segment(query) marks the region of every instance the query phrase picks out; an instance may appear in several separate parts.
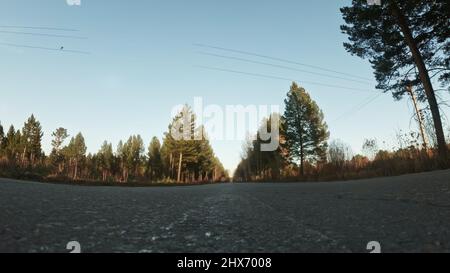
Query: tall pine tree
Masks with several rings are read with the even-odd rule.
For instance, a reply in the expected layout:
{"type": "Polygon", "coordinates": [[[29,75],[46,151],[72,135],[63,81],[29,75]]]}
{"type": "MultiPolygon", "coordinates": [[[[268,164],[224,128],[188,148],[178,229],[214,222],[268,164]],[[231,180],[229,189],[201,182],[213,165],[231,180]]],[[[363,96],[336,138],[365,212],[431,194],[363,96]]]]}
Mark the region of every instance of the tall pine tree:
{"type": "Polygon", "coordinates": [[[306,160],[312,163],[326,159],[327,140],[329,136],[327,125],[324,121],[324,115],[316,103],[304,89],[300,87],[294,82],[292,85],[285,101],[285,112],[283,118],[285,122],[285,128],[286,146],[289,151],[289,157],[291,161],[300,163],[300,174],[304,176],[304,167],[306,160]]]}
{"type": "Polygon", "coordinates": [[[33,166],[36,161],[40,159],[42,155],[41,143],[43,135],[42,128],[39,121],[37,121],[33,114],[24,124],[22,131],[22,140],[24,147],[22,156],[22,160],[28,159],[33,166]]]}
{"type": "Polygon", "coordinates": [[[3,156],[6,142],[5,140],[4,129],[2,125],[1,124],[0,122],[0,156],[3,156]]]}
{"type": "Polygon", "coordinates": [[[397,100],[407,93],[407,88],[414,87],[420,94],[419,98],[423,101],[427,101],[432,115],[439,152],[442,159],[446,158],[447,150],[438,103],[432,81],[437,80],[450,89],[450,2],[446,0],[425,1],[421,0],[410,0],[406,1],[386,0],[381,1],[381,5],[368,5],[367,0],[352,0],[352,6],[341,8],[346,25],[341,26],[342,31],[349,36],[349,42],[343,44],[347,51],[362,58],[368,58],[373,67],[376,79],[378,83],[377,88],[392,93],[397,100]]]}
{"type": "Polygon", "coordinates": [[[82,134],[78,133],[76,136],[71,138],[69,145],[65,148],[65,152],[66,156],[70,159],[71,164],[73,173],[73,180],[78,180],[80,167],[86,156],[86,154],[87,148],[85,144],[85,140],[82,134]]]}
{"type": "Polygon", "coordinates": [[[195,116],[193,113],[191,108],[186,105],[174,118],[169,126],[169,130],[165,134],[163,146],[165,146],[164,151],[170,155],[165,157],[170,160],[170,172],[172,176],[172,179],[176,179],[177,182],[185,181],[190,172],[190,168],[196,159],[195,134],[195,116]]]}
{"type": "Polygon", "coordinates": [[[112,173],[113,166],[114,162],[114,156],[113,151],[112,144],[107,142],[108,141],[104,141],[99,151],[96,156],[96,160],[98,161],[98,167],[99,167],[102,174],[102,181],[107,181],[110,176],[112,173]]]}
{"type": "Polygon", "coordinates": [[[147,172],[148,178],[152,181],[156,181],[162,178],[162,167],[161,146],[159,139],[157,137],[153,137],[148,148],[148,161],[147,172]]]}
{"type": "Polygon", "coordinates": [[[52,147],[52,151],[50,155],[50,160],[53,165],[56,166],[58,174],[61,174],[64,168],[64,155],[62,152],[62,145],[69,135],[68,134],[67,130],[61,127],[57,129],[52,133],[53,139],[51,143],[53,148],[52,147]]]}

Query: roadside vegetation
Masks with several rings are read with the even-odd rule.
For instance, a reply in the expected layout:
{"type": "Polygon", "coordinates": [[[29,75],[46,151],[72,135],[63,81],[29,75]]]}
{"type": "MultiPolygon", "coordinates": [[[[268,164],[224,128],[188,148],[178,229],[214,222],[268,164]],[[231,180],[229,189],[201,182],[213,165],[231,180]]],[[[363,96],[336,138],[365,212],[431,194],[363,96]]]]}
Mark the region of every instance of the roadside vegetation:
{"type": "MultiPolygon", "coordinates": [[[[329,133],[321,111],[305,90],[294,83],[291,87],[286,100],[286,110],[279,120],[279,138],[280,146],[276,151],[268,152],[260,151],[261,144],[266,143],[257,134],[253,140],[249,140],[244,144],[242,158],[234,174],[233,180],[238,182],[287,181],[322,181],[343,180],[397,175],[450,168],[450,159],[443,164],[436,145],[436,141],[432,141],[431,146],[425,146],[418,132],[398,132],[395,139],[396,145],[390,149],[380,149],[377,139],[365,139],[361,148],[362,154],[354,154],[350,146],[341,140],[337,139],[329,141],[329,133]]],[[[432,139],[432,131],[427,138],[432,139]]],[[[261,122],[270,122],[270,118],[261,122]]],[[[450,150],[450,143],[446,146],[450,150]]],[[[274,113],[272,117],[280,114],[274,113]]]]}
{"type": "MultiPolygon", "coordinates": [[[[16,130],[12,124],[6,133],[0,123],[0,176],[12,178],[67,182],[73,181],[78,182],[143,184],[147,183],[182,184],[191,184],[229,181],[228,174],[217,157],[216,157],[206,136],[199,139],[174,140],[168,132],[164,134],[162,145],[157,137],[152,138],[147,149],[140,135],[132,135],[125,141],[120,141],[115,149],[111,143],[105,141],[97,153],[88,153],[84,137],[81,132],[71,137],[65,128],[58,128],[52,133],[52,152],[47,156],[42,149],[42,140],[43,134],[40,122],[32,115],[24,124],[23,129],[16,130]]],[[[191,128],[197,132],[202,131],[202,126],[197,126],[194,115],[190,122],[191,128]]],[[[183,115],[179,114],[169,125],[169,129],[181,119],[183,115]]],[[[192,111],[187,106],[182,111],[192,111]]]]}

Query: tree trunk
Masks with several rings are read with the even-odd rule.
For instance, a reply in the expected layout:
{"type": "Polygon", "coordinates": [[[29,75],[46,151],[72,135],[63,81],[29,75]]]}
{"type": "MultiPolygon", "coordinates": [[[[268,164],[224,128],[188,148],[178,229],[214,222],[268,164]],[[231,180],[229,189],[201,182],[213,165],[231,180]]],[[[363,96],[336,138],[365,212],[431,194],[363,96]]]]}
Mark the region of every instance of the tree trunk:
{"type": "Polygon", "coordinates": [[[25,167],[25,160],[27,148],[25,145],[24,151],[22,155],[21,163],[23,167],[24,165],[25,167]]]}
{"type": "Polygon", "coordinates": [[[423,142],[423,147],[426,151],[428,148],[428,144],[427,139],[425,133],[423,121],[422,116],[418,108],[417,101],[415,95],[411,86],[410,86],[408,87],[407,87],[412,99],[414,107],[417,117],[420,131],[423,142]]]}
{"type": "MultiPolygon", "coordinates": [[[[303,127],[301,123],[301,117],[297,115],[296,118],[297,125],[299,130],[299,139],[298,139],[300,143],[300,175],[303,176],[304,176],[304,150],[303,131],[303,127]]],[[[298,104],[297,105],[297,113],[300,112],[298,104]]]]}
{"type": "Polygon", "coordinates": [[[431,82],[428,71],[426,67],[421,54],[413,37],[406,18],[394,0],[390,2],[392,3],[391,8],[392,14],[396,17],[400,28],[404,36],[406,42],[411,52],[417,67],[421,81],[423,85],[428,101],[432,115],[433,119],[438,147],[438,151],[441,161],[445,162],[447,159],[447,153],[448,151],[443,130],[441,118],[439,109],[436,97],[431,82]]]}
{"type": "Polygon", "coordinates": [[[304,136],[300,135],[300,175],[303,176],[304,176],[304,152],[303,141],[303,137],[304,136]]]}
{"type": "Polygon", "coordinates": [[[78,160],[75,160],[75,164],[74,175],[74,180],[77,180],[78,166],[78,160]]]}
{"type": "Polygon", "coordinates": [[[173,179],[173,156],[171,152],[170,156],[169,165],[169,175],[170,179],[173,179]]]}
{"type": "Polygon", "coordinates": [[[30,163],[33,168],[34,166],[34,160],[35,162],[34,157],[34,153],[31,153],[30,156],[30,163]]]}
{"type": "Polygon", "coordinates": [[[181,178],[181,167],[183,154],[181,152],[179,158],[178,171],[177,182],[180,182],[181,178]]]}

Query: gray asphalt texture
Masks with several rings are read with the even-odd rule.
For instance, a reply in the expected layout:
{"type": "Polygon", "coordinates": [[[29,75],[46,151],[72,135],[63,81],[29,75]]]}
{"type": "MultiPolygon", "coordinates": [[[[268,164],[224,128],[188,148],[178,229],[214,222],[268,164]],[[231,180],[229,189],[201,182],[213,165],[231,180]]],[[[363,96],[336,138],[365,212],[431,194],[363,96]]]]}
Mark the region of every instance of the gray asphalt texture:
{"type": "Polygon", "coordinates": [[[0,179],[0,252],[69,252],[66,248],[67,243],[74,240],[80,242],[82,252],[141,252],[145,253],[176,252],[212,253],[223,252],[252,252],[368,252],[366,248],[368,241],[379,241],[382,252],[450,252],[450,170],[419,174],[343,182],[307,183],[228,184],[178,187],[98,187],[48,184],[0,179]]]}

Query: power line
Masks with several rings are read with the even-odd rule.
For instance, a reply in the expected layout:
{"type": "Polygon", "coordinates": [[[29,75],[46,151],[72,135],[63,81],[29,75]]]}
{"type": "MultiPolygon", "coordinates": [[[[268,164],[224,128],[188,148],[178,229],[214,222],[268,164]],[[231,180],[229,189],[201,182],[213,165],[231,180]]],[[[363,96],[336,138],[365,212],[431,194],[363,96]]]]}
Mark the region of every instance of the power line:
{"type": "Polygon", "coordinates": [[[63,31],[68,31],[73,32],[80,31],[77,29],[62,28],[48,27],[44,27],[26,26],[22,26],[4,25],[0,25],[0,28],[18,29],[27,29],[42,30],[46,30],[63,31]]]}
{"type": "MultiPolygon", "coordinates": [[[[362,89],[353,88],[347,87],[321,83],[305,81],[297,81],[299,82],[328,87],[344,89],[349,90],[356,90],[362,92],[375,93],[368,96],[361,102],[357,104],[349,110],[345,112],[331,122],[336,122],[344,118],[350,114],[355,113],[361,110],[385,93],[379,92],[375,92],[362,89]]],[[[219,71],[227,72],[231,73],[240,74],[251,76],[266,78],[281,80],[296,81],[291,79],[282,77],[262,74],[246,72],[227,69],[211,67],[199,65],[195,65],[195,66],[203,69],[219,71]]]]}
{"type": "Polygon", "coordinates": [[[284,59],[270,56],[251,52],[233,49],[215,46],[197,43],[194,44],[194,46],[213,49],[224,51],[232,52],[247,55],[254,56],[258,57],[277,61],[282,62],[298,65],[312,68],[324,71],[330,72],[347,76],[354,78],[362,79],[368,81],[372,80],[371,79],[348,73],[346,73],[314,65],[307,64],[284,59]]]}
{"type": "Polygon", "coordinates": [[[336,76],[326,74],[322,73],[309,71],[281,65],[270,63],[257,61],[241,58],[223,55],[209,53],[203,52],[197,52],[198,54],[217,57],[219,58],[223,58],[232,60],[236,60],[251,63],[264,65],[274,67],[290,70],[306,73],[325,77],[344,80],[363,84],[369,84],[369,82],[352,79],[336,76]]]}
{"type": "Polygon", "coordinates": [[[70,50],[58,48],[41,47],[37,46],[24,45],[18,44],[4,43],[0,43],[0,45],[13,47],[22,48],[38,49],[43,50],[52,51],[63,52],[80,54],[84,54],[89,55],[90,53],[90,52],[75,50],[70,50]]]}
{"type": "Polygon", "coordinates": [[[241,71],[227,69],[207,66],[199,65],[194,65],[194,67],[202,68],[203,69],[219,71],[237,74],[239,74],[257,77],[274,79],[286,81],[293,81],[315,85],[341,89],[358,91],[361,92],[365,92],[374,93],[374,91],[370,91],[366,89],[355,88],[343,86],[328,84],[309,81],[302,81],[288,78],[270,75],[241,71]]]}
{"type": "Polygon", "coordinates": [[[365,99],[361,102],[356,105],[349,110],[345,112],[332,121],[332,122],[336,122],[344,118],[350,114],[355,113],[361,110],[369,104],[371,103],[380,97],[380,96],[385,93],[379,93],[374,96],[371,95],[365,99]]]}
{"type": "Polygon", "coordinates": [[[74,36],[68,35],[62,35],[54,34],[40,33],[26,32],[12,31],[8,31],[0,30],[0,33],[7,34],[26,35],[34,36],[53,37],[62,38],[81,39],[87,39],[87,37],[74,36]]]}

